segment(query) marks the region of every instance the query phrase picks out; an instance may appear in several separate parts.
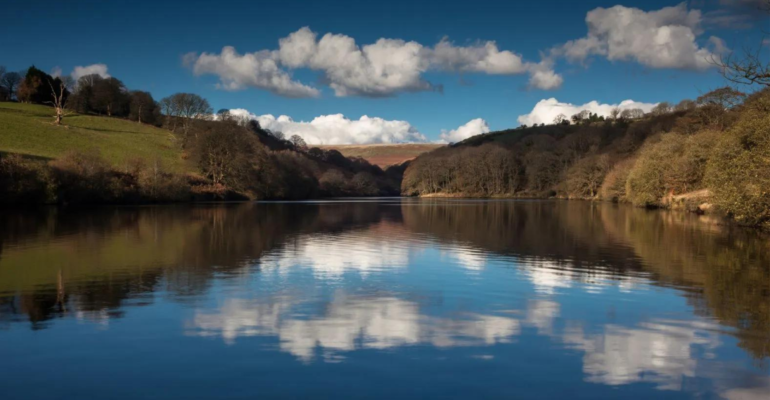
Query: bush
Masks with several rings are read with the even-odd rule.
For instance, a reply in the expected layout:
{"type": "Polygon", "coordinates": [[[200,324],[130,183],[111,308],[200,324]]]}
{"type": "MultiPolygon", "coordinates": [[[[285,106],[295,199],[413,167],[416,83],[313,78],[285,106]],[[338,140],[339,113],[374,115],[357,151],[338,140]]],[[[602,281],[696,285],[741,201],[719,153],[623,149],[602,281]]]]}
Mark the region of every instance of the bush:
{"type": "Polygon", "coordinates": [[[674,133],[664,134],[647,142],[641,151],[635,164],[629,175],[626,189],[629,200],[637,206],[664,206],[672,195],[690,192],[703,188],[703,179],[712,146],[720,134],[712,131],[706,131],[695,135],[687,136],[674,133]]]}
{"type": "Polygon", "coordinates": [[[635,164],[636,159],[626,159],[614,165],[607,174],[603,183],[599,191],[599,198],[616,202],[627,201],[626,183],[631,171],[635,164]]]}
{"type": "Polygon", "coordinates": [[[101,157],[98,151],[93,150],[86,152],[72,151],[49,163],[57,189],[57,198],[59,202],[69,204],[98,203],[113,202],[123,195],[122,190],[125,184],[120,182],[120,176],[113,174],[111,165],[101,157]]]}
{"type": "Polygon", "coordinates": [[[42,162],[26,160],[16,153],[5,156],[0,155],[0,203],[5,204],[26,205],[48,203],[55,201],[54,185],[49,172],[42,162]]]}
{"type": "Polygon", "coordinates": [[[713,193],[713,201],[716,206],[730,215],[737,221],[743,224],[770,227],[770,115],[767,111],[770,107],[770,92],[765,91],[763,96],[756,97],[734,127],[727,132],[717,143],[707,169],[706,180],[713,193]]]}

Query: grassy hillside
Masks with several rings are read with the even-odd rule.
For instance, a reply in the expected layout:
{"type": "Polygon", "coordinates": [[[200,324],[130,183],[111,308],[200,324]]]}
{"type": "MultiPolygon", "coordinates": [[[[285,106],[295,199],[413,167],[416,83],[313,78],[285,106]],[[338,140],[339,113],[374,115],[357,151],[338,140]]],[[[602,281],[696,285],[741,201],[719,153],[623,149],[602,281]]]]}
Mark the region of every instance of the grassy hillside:
{"type": "Polygon", "coordinates": [[[183,159],[181,150],[174,144],[171,132],[155,127],[121,119],[84,115],[72,115],[65,118],[64,122],[65,126],[53,126],[52,121],[53,110],[49,107],[38,105],[2,102],[0,106],[0,153],[18,153],[26,156],[50,159],[59,157],[71,150],[86,151],[97,148],[103,157],[116,167],[135,157],[151,161],[159,158],[169,170],[177,172],[192,170],[183,159]]]}
{"type": "Polygon", "coordinates": [[[409,161],[424,153],[431,151],[443,146],[444,145],[434,144],[412,143],[414,144],[383,144],[361,145],[336,145],[318,146],[325,150],[334,149],[340,151],[345,157],[360,157],[375,165],[384,168],[388,166],[400,164],[406,161],[409,161]]]}

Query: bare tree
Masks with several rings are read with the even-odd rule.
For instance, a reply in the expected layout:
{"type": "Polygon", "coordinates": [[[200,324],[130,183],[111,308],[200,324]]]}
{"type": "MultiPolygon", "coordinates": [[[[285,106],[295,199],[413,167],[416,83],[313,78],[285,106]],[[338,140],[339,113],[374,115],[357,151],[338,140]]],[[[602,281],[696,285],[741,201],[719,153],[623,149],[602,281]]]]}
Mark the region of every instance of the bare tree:
{"type": "Polygon", "coordinates": [[[660,102],[651,110],[651,114],[656,116],[663,115],[670,113],[672,109],[672,106],[667,102],[660,102]]]}
{"type": "Polygon", "coordinates": [[[610,118],[614,120],[617,120],[619,117],[622,111],[621,110],[619,107],[615,107],[611,110],[610,114],[610,118]]]}
{"type": "Polygon", "coordinates": [[[21,83],[22,79],[21,74],[14,72],[10,72],[2,74],[2,79],[0,80],[0,84],[7,90],[9,99],[13,99],[19,84],[21,83]]]}
{"type": "Polygon", "coordinates": [[[72,84],[72,79],[69,77],[64,77],[53,80],[54,81],[49,80],[48,83],[51,90],[52,98],[51,103],[55,109],[54,124],[59,126],[65,116],[65,108],[68,89],[72,84]]]}
{"type": "Polygon", "coordinates": [[[297,135],[292,135],[289,140],[295,148],[296,149],[302,151],[306,150],[308,147],[305,141],[301,136],[297,135]]]}
{"type": "Polygon", "coordinates": [[[173,125],[172,130],[176,131],[177,121],[181,123],[183,138],[183,148],[186,144],[190,129],[196,120],[206,119],[210,119],[213,112],[207,100],[195,94],[187,93],[177,93],[161,100],[161,106],[163,113],[168,116],[173,125]]]}
{"type": "MultiPolygon", "coordinates": [[[[715,65],[726,79],[734,83],[748,85],[757,84],[770,87],[770,62],[762,54],[767,38],[770,33],[765,32],[765,36],[758,47],[754,49],[746,47],[742,50],[742,54],[736,55],[734,51],[726,55],[716,55],[711,57],[710,62],[715,65]]],[[[760,8],[766,12],[770,12],[770,0],[765,0],[760,8]]]]}
{"type": "Polygon", "coordinates": [[[559,114],[554,118],[553,123],[556,125],[560,125],[565,123],[565,120],[568,124],[569,120],[565,114],[559,114]]]}

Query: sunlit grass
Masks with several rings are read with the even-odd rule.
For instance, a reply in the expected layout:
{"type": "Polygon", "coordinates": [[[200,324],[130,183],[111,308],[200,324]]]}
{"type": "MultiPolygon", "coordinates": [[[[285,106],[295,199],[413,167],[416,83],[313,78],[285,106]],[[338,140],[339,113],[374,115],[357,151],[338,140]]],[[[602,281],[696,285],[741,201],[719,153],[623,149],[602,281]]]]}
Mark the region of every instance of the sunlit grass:
{"type": "Polygon", "coordinates": [[[53,110],[47,106],[2,102],[0,106],[0,153],[18,153],[27,156],[51,159],[56,158],[72,150],[83,151],[97,149],[103,157],[117,167],[134,158],[142,158],[148,161],[160,159],[166,167],[173,171],[182,172],[191,170],[182,157],[182,153],[173,140],[173,136],[169,131],[131,121],[113,118],[73,114],[65,118],[63,127],[52,125],[53,110]]]}

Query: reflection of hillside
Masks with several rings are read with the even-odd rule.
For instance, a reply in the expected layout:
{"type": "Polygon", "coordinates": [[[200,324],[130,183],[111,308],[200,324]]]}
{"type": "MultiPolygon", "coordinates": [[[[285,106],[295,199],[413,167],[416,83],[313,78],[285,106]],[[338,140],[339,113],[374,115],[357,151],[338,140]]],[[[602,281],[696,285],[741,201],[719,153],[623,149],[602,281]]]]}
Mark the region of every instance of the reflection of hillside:
{"type": "Polygon", "coordinates": [[[537,201],[498,202],[454,201],[437,200],[418,203],[405,203],[402,209],[405,224],[411,231],[428,235],[442,241],[462,244],[503,255],[568,263],[571,268],[591,268],[600,266],[623,269],[639,268],[630,248],[618,245],[617,240],[608,234],[598,218],[599,206],[590,203],[558,201],[551,202],[537,201]]]}
{"type": "Polygon", "coordinates": [[[625,208],[620,208],[602,213],[602,220],[608,230],[628,241],[643,260],[646,269],[655,273],[657,280],[692,289],[691,298],[698,312],[707,315],[713,315],[721,322],[736,328],[740,344],[757,357],[770,357],[770,241],[756,232],[704,224],[693,216],[679,213],[649,212],[625,208]]]}
{"type": "Polygon", "coordinates": [[[215,275],[226,280],[229,271],[253,265],[267,252],[282,246],[293,237],[305,233],[340,232],[355,227],[365,227],[382,219],[399,217],[379,211],[376,202],[343,205],[316,205],[255,204],[201,207],[170,207],[108,208],[80,213],[58,211],[54,209],[33,213],[13,213],[0,217],[0,310],[0,320],[25,316],[34,324],[54,317],[77,312],[85,318],[101,318],[118,316],[123,300],[160,289],[171,292],[177,300],[204,293],[215,275]]]}
{"type": "Polygon", "coordinates": [[[683,289],[699,313],[717,318],[720,322],[736,328],[741,345],[758,358],[770,356],[770,241],[755,232],[721,227],[703,222],[695,215],[646,210],[610,204],[575,202],[477,202],[437,201],[403,205],[404,224],[412,230],[438,239],[524,260],[533,282],[543,293],[566,287],[575,281],[610,279],[619,280],[636,270],[650,272],[658,283],[683,289]],[[601,270],[592,267],[608,267],[613,274],[602,276],[601,270]]]}

